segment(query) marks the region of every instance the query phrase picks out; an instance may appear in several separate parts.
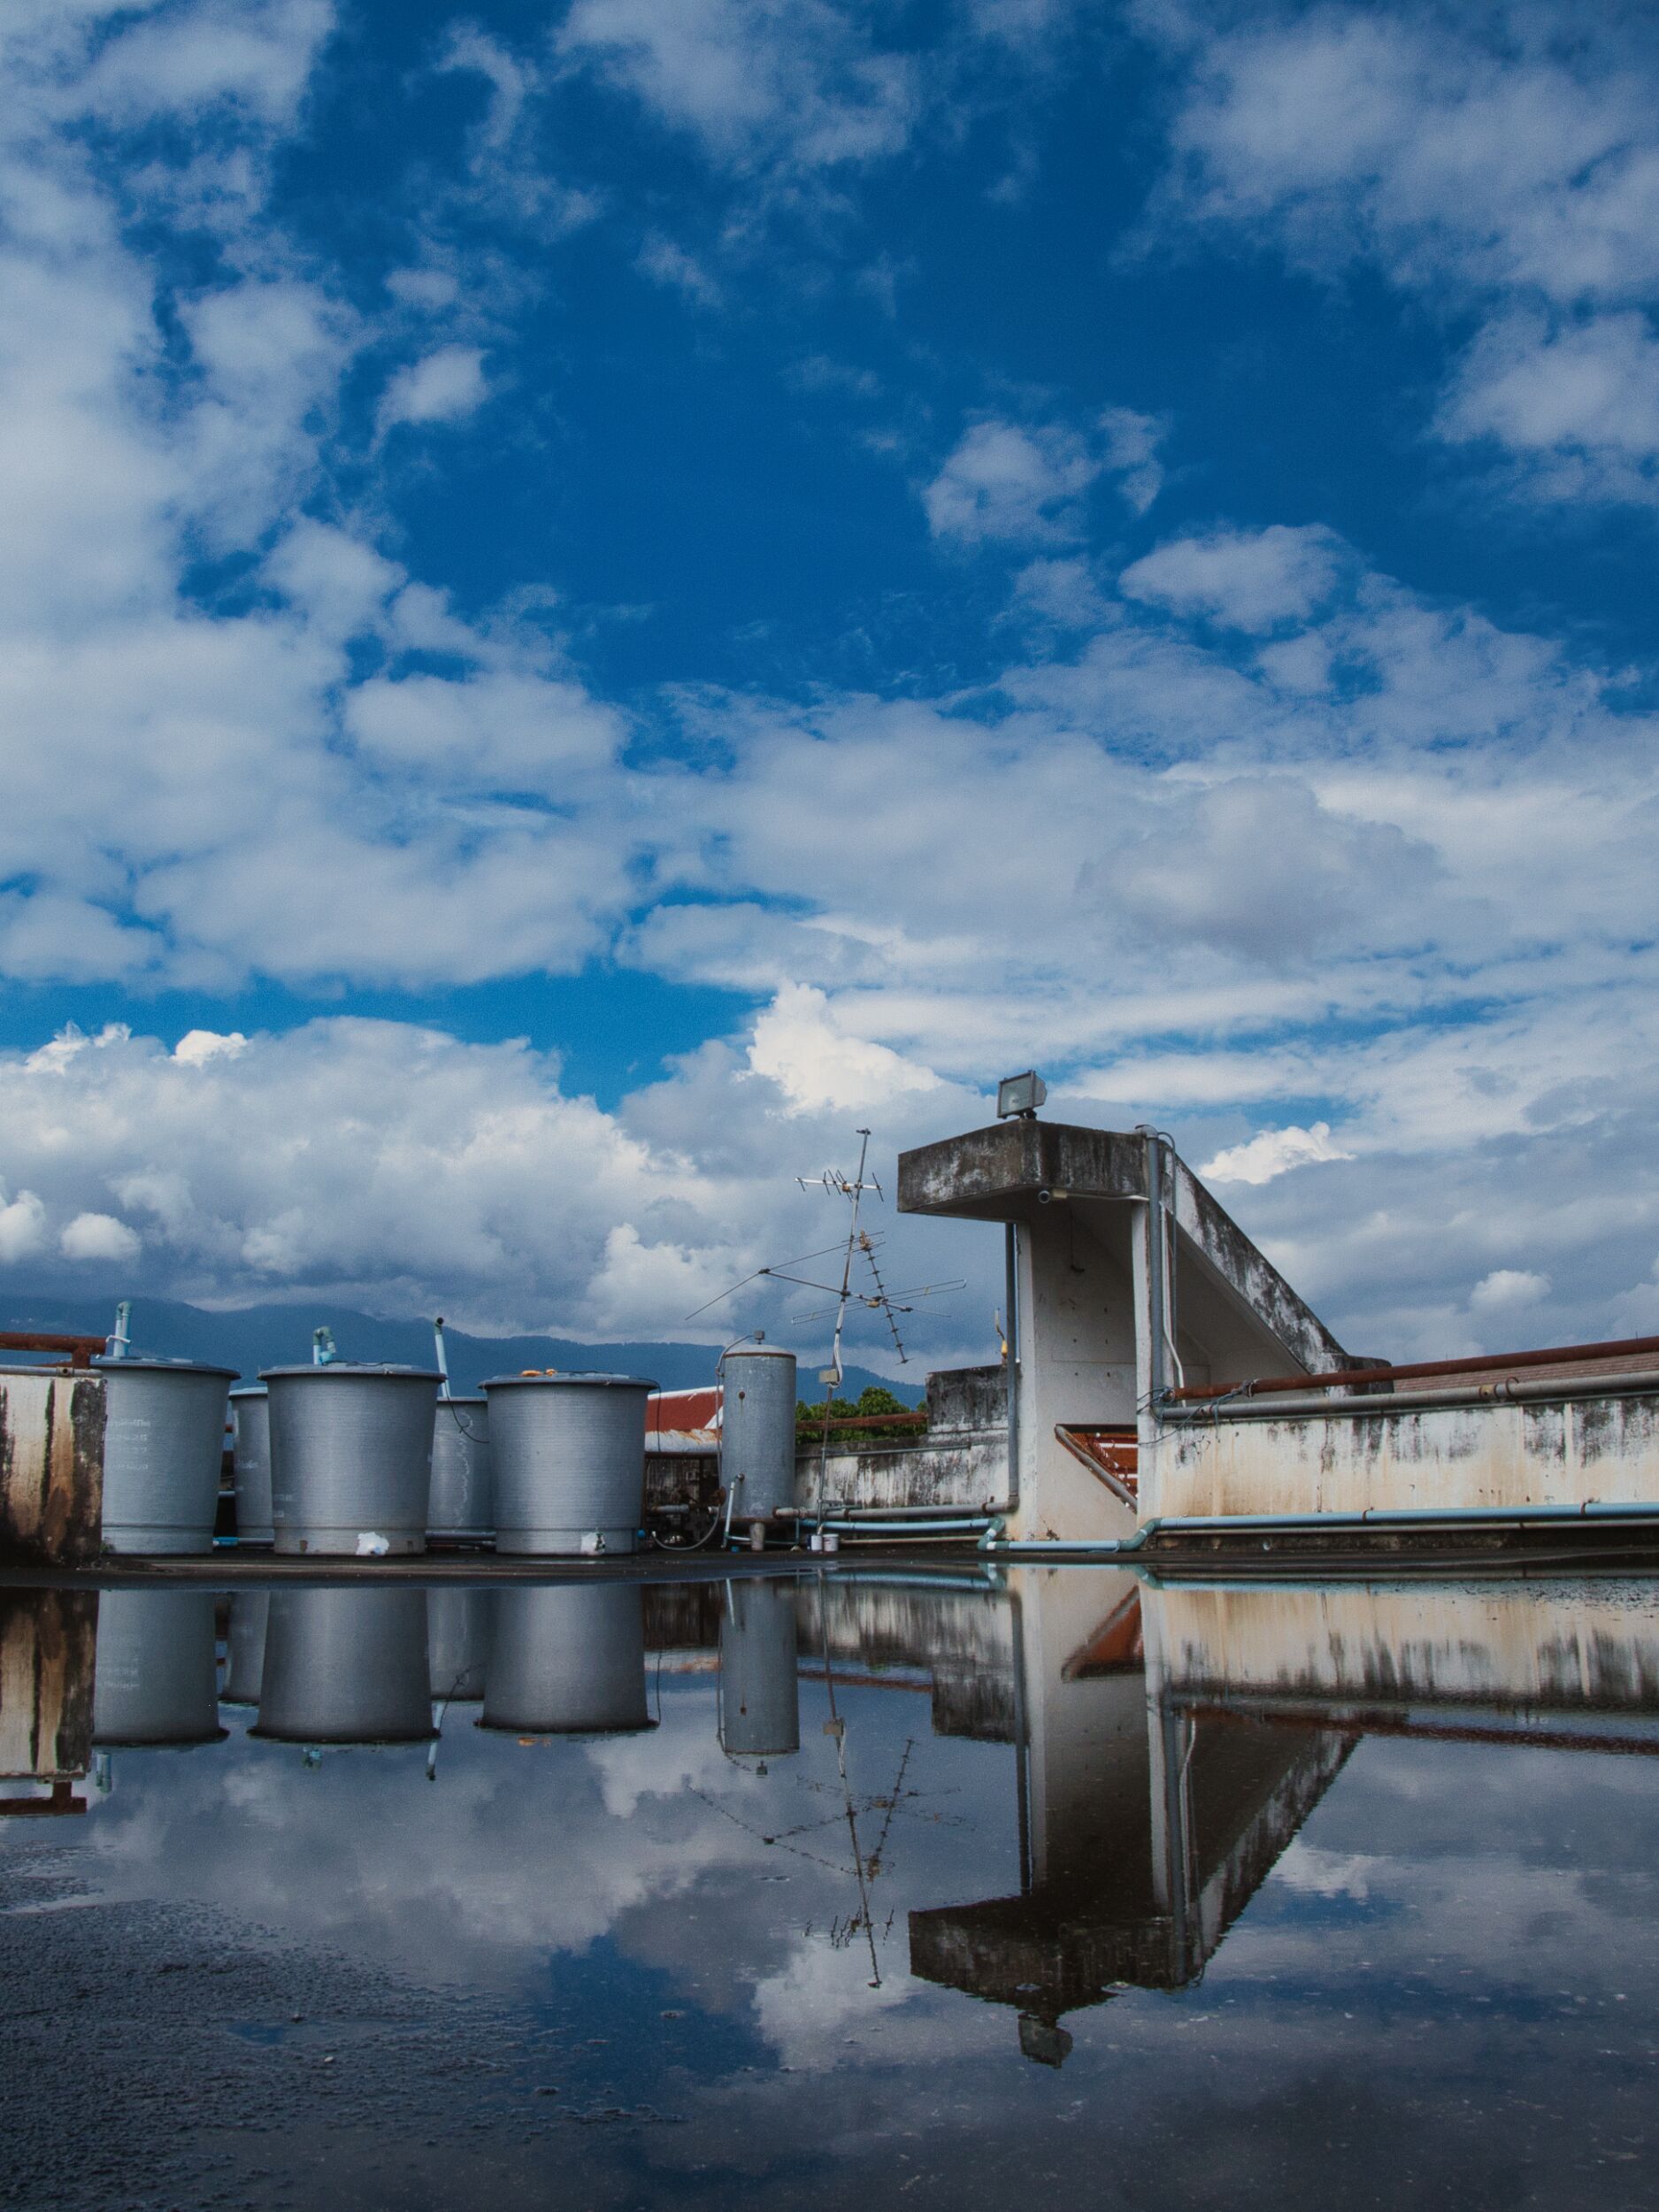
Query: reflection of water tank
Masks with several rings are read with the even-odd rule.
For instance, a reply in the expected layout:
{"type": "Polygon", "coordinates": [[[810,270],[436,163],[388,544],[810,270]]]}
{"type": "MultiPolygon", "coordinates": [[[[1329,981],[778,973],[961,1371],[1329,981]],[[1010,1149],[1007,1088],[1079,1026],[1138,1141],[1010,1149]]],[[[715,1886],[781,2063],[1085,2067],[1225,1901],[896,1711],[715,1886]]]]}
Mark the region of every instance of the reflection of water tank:
{"type": "Polygon", "coordinates": [[[211,1550],[222,1463],[227,1385],[236,1379],[233,1371],[185,1362],[130,1358],[96,1363],[108,1386],[104,1450],[103,1538],[107,1548],[122,1554],[188,1554],[211,1550]]]}
{"type": "Polygon", "coordinates": [[[720,1630],[719,1709],[721,1745],[729,1755],[773,1756],[796,1752],[800,1745],[795,1610],[793,1586],[780,1581],[751,1579],[727,1583],[720,1630]]]}
{"type": "Polygon", "coordinates": [[[427,1639],[430,1696],[434,1700],[469,1702],[483,1697],[490,1624],[490,1593],[486,1589],[449,1586],[431,1589],[427,1594],[427,1639]]]}
{"type": "Polygon", "coordinates": [[[307,1744],[389,1743],[427,1740],[433,1734],[427,1669],[426,1593],[419,1588],[349,1586],[277,1590],[271,1594],[257,1736],[307,1744]]]}
{"type": "Polygon", "coordinates": [[[436,1372],[402,1367],[337,1362],[332,1364],[280,1367],[261,1372],[268,1386],[273,1517],[277,1553],[355,1554],[381,1538],[388,1553],[407,1555],[425,1550],[436,1372]]]}
{"type": "Polygon", "coordinates": [[[98,1599],[92,1741],[99,1748],[196,1745],[219,1740],[226,1734],[218,1718],[214,1594],[210,1591],[104,1590],[98,1599]]]}
{"type": "Polygon", "coordinates": [[[273,1541],[268,1389],[260,1384],[233,1388],[228,1400],[234,1431],[234,1474],[236,1504],[236,1531],[240,1544],[269,1544],[273,1541]]]}
{"type": "Polygon", "coordinates": [[[238,1706],[257,1706],[260,1698],[269,1604],[269,1592],[243,1588],[231,1594],[226,1678],[220,1694],[220,1702],[238,1706]]]}
{"type": "Polygon", "coordinates": [[[494,1615],[481,1726],[525,1734],[619,1732],[653,1726],[647,1709],[642,1594],[637,1584],[604,1584],[497,1589],[494,1594],[494,1615]]]}
{"type": "Polygon", "coordinates": [[[595,1550],[632,1552],[642,1509],[646,1400],[655,1384],[626,1377],[591,1375],[527,1375],[492,1379],[482,1386],[488,1395],[498,1554],[569,1555],[595,1550]]]}
{"type": "Polygon", "coordinates": [[[488,1401],[480,1394],[438,1398],[434,1422],[427,1532],[431,1540],[488,1540],[495,1532],[488,1401]]]}
{"type": "Polygon", "coordinates": [[[744,1343],[727,1351],[722,1358],[721,1479],[728,1491],[734,1491],[733,1519],[770,1517],[794,1502],[796,1438],[796,1360],[793,1354],[771,1346],[744,1343]]]}

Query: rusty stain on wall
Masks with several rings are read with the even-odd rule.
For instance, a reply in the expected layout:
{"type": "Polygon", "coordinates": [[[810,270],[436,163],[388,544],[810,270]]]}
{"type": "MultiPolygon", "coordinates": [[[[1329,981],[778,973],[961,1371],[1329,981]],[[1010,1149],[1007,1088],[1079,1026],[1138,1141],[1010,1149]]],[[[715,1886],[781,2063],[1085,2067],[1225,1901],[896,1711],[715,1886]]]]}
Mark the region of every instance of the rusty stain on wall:
{"type": "Polygon", "coordinates": [[[107,1391],[103,1377],[45,1369],[0,1369],[0,1558],[61,1564],[97,1556],[101,1548],[103,1461],[107,1391]]]}
{"type": "Polygon", "coordinates": [[[95,1592],[34,1589],[0,1593],[0,1778],[58,1781],[85,1775],[90,1765],[97,1596],[95,1592]]]}

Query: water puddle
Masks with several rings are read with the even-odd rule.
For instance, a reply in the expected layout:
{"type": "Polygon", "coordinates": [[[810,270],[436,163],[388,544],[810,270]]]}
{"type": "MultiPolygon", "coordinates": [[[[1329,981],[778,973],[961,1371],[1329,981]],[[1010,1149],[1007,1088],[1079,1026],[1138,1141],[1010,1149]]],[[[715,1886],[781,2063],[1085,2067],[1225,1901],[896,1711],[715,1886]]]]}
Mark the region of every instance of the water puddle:
{"type": "Polygon", "coordinates": [[[1659,2014],[1659,1585],[1635,1579],[1159,1586],[1123,1571],[950,1567],[884,1577],[848,1562],[824,1575],[640,1585],[0,1591],[0,2065],[7,2123],[0,2202],[46,2206],[541,2206],[1004,2204],[1038,2189],[1148,2208],[1199,2205],[1647,2205],[1659,2174],[1649,2110],[1659,2014]]]}

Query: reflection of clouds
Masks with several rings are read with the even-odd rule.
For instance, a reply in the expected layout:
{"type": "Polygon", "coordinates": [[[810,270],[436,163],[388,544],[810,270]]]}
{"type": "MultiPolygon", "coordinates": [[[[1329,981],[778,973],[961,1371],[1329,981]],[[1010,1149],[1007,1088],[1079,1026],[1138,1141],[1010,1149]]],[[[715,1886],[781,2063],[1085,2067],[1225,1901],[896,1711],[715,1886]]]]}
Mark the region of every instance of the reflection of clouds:
{"type": "Polygon", "coordinates": [[[1334,1853],[1312,1847],[1299,1838],[1293,1839],[1274,1869],[1274,1878],[1286,1887],[1296,1893],[1324,1896],[1346,1896],[1363,1901],[1367,1897],[1375,1862],[1366,1855],[1334,1853]]]}

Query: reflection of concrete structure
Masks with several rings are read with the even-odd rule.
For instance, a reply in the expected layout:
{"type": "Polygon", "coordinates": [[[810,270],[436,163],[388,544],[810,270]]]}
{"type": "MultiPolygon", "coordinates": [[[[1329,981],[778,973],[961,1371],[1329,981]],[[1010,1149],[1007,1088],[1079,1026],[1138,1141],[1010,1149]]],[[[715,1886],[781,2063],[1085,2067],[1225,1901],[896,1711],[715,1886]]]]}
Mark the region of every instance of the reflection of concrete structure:
{"type": "Polygon", "coordinates": [[[780,1757],[800,1750],[800,1724],[795,1592],[783,1582],[755,1579],[727,1582],[725,1586],[726,1609],[720,1631],[719,1721],[722,1747],[730,1756],[780,1757]]]}
{"type": "Polygon", "coordinates": [[[0,1592],[0,1781],[44,1785],[49,1793],[0,1796],[0,1816],[84,1812],[86,1800],[74,1796],[72,1784],[88,1772],[93,1754],[91,1739],[97,1597],[92,1593],[26,1589],[0,1592]]]}
{"type": "Polygon", "coordinates": [[[211,1591],[123,1589],[101,1592],[98,1605],[92,1741],[96,1748],[183,1747],[220,1740],[226,1733],[218,1718],[215,1600],[211,1591]]]}
{"type": "Polygon", "coordinates": [[[1011,1743],[1017,1735],[1018,1696],[1012,1613],[1005,1595],[987,1588],[976,1574],[941,1572],[926,1578],[854,1575],[849,1571],[826,1582],[804,1581],[796,1591],[802,1663],[810,1674],[820,1672],[826,1658],[838,1680],[862,1679],[930,1694],[934,1734],[1011,1743]]]}
{"type": "Polygon", "coordinates": [[[1147,1659],[1163,1700],[1193,1715],[1217,1712],[1359,1731],[1553,1742],[1559,1745],[1659,1753],[1659,1631],[1649,1585],[1602,1578],[1528,1582],[1174,1586],[1147,1593],[1147,1659]]]}
{"type": "Polygon", "coordinates": [[[1220,1721],[1206,1726],[1148,1700],[1141,1643],[1141,1596],[1133,1577],[1026,1572],[1016,1576],[1024,1717],[1022,1888],[1016,1895],[910,1914],[911,1972],[1018,2010],[1022,2050],[1039,2062],[1059,2064],[1071,2047],[1061,2016],[1109,1998],[1115,1984],[1176,1988],[1195,1977],[1342,1763],[1352,1739],[1321,1730],[1242,1730],[1220,1721]]]}

